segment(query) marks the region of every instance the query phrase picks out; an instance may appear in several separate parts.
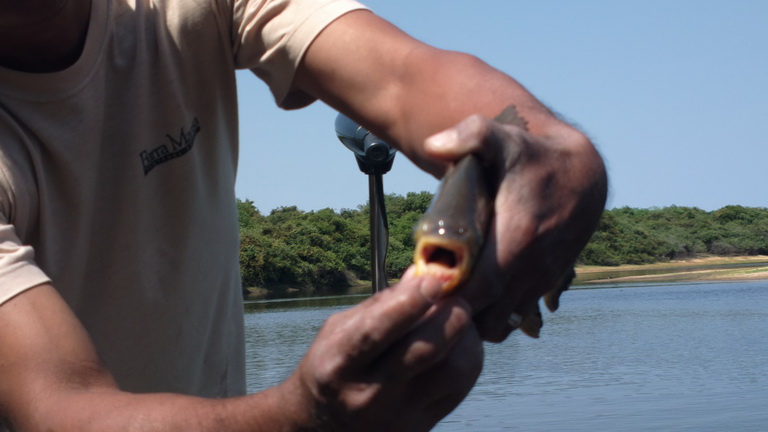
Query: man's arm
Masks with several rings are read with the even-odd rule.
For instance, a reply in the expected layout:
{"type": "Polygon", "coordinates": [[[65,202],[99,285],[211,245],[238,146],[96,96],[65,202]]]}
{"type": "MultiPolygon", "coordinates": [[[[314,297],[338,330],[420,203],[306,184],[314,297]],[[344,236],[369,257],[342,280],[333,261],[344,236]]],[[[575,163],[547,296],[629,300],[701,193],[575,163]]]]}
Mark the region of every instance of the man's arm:
{"type": "Polygon", "coordinates": [[[428,279],[406,278],[404,283],[332,319],[326,324],[299,368],[285,383],[261,393],[230,399],[206,399],[173,394],[132,394],[121,391],[100,361],[84,329],[51,285],[42,285],[24,292],[0,306],[0,417],[18,431],[220,431],[284,431],[315,430],[328,425],[345,426],[347,430],[426,430],[456,406],[469,390],[478,376],[482,361],[481,344],[471,325],[467,305],[457,301],[437,301],[438,284],[428,279]],[[406,414],[391,420],[404,422],[392,425],[384,422],[394,411],[406,414]],[[446,386],[445,374],[464,377],[446,386]]]}
{"type": "Polygon", "coordinates": [[[348,115],[397,147],[419,166],[439,177],[449,163],[470,152],[477,153],[496,177],[497,199],[489,236],[474,274],[462,291],[478,314],[477,319],[484,339],[501,341],[514,329],[508,319],[513,312],[523,316],[534,312],[540,296],[558,286],[590,237],[604,206],[607,184],[602,160],[586,136],[556,117],[515,80],[469,55],[436,49],[415,40],[368,11],[356,11],[343,16],[323,31],[311,45],[297,74],[295,85],[348,115]],[[516,125],[503,125],[490,120],[509,106],[513,106],[521,121],[516,125]]]}
{"type": "Polygon", "coordinates": [[[544,137],[568,133],[585,141],[580,133],[557,119],[539,101],[512,78],[471,55],[438,49],[419,42],[369,11],[354,11],[343,16],[326,28],[309,48],[296,78],[297,85],[369,128],[379,136],[392,142],[411,159],[437,176],[441,176],[445,164],[438,164],[423,146],[425,139],[433,134],[453,126],[474,113],[493,118],[512,103],[527,122],[531,134],[544,137]]]}
{"type": "MultiPolygon", "coordinates": [[[[109,373],[101,363],[85,330],[51,285],[42,285],[24,292],[0,306],[0,412],[5,420],[11,422],[12,430],[27,431],[53,430],[57,431],[178,430],[249,430],[242,427],[234,427],[234,423],[249,420],[230,414],[251,411],[260,413],[252,418],[268,426],[281,425],[279,392],[266,393],[224,402],[169,394],[135,395],[121,392],[109,373]]],[[[251,430],[259,430],[253,422],[251,430]]]]}

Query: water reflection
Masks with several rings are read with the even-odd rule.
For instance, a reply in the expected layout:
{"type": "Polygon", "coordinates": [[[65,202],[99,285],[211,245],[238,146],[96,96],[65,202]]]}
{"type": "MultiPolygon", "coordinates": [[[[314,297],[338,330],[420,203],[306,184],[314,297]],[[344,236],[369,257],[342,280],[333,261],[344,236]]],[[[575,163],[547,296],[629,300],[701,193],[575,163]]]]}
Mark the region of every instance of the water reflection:
{"type": "Polygon", "coordinates": [[[311,288],[305,289],[292,289],[272,291],[257,291],[246,295],[245,300],[248,303],[275,302],[280,302],[288,300],[302,300],[310,298],[325,297],[352,296],[370,296],[373,288],[369,285],[357,285],[353,286],[320,290],[315,290],[311,288]]]}
{"type": "MultiPolygon", "coordinates": [[[[572,290],[564,295],[560,312],[546,315],[542,337],[537,341],[516,333],[504,343],[486,345],[486,365],[477,385],[464,403],[435,429],[441,432],[519,430],[523,431],[664,430],[761,430],[768,422],[768,346],[768,281],[759,282],[676,284],[572,290]]],[[[352,306],[366,297],[337,298],[322,302],[251,305],[246,313],[249,391],[256,391],[278,383],[292,371],[324,320],[331,314],[352,306]]]]}
{"type": "Polygon", "coordinates": [[[283,311],[292,309],[315,308],[319,308],[341,306],[348,306],[356,304],[364,300],[370,296],[369,294],[358,294],[356,295],[346,295],[326,296],[310,297],[291,299],[282,299],[251,301],[246,301],[244,305],[245,313],[271,310],[283,311]]]}

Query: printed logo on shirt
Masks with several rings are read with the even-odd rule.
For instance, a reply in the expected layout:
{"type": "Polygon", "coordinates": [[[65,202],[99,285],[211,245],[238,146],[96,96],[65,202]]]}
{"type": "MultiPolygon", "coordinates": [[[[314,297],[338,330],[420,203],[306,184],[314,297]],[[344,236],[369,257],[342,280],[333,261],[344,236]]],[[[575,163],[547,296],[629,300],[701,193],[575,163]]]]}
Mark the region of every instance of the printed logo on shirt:
{"type": "Polygon", "coordinates": [[[193,146],[196,136],[200,130],[200,123],[196,117],[186,133],[182,126],[178,140],[174,138],[169,134],[166,135],[170,142],[166,144],[162,144],[150,150],[141,151],[140,156],[143,166],[145,176],[156,166],[186,154],[193,146]]]}

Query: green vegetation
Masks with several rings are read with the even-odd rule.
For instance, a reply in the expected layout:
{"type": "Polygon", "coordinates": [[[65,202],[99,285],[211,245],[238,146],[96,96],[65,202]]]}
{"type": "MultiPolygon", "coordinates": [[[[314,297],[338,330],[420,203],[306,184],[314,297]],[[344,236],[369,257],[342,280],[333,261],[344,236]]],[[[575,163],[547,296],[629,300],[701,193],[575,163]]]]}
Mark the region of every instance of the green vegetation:
{"type": "MultiPolygon", "coordinates": [[[[339,212],[329,209],[305,212],[293,207],[281,207],[264,216],[249,200],[237,201],[240,226],[240,260],[242,280],[245,287],[259,287],[274,290],[289,288],[312,288],[322,290],[347,287],[359,280],[370,280],[370,256],[369,209],[367,205],[359,207],[355,210],[344,209],[339,212]]],[[[406,194],[408,196],[386,195],[385,200],[390,234],[387,261],[387,277],[398,278],[412,260],[414,245],[411,234],[413,226],[429,205],[433,194],[426,192],[406,194]]]]}
{"type": "Polygon", "coordinates": [[[581,264],[591,265],[614,266],[624,264],[645,264],[687,258],[704,254],[722,256],[768,255],[768,209],[744,207],[733,205],[709,212],[697,208],[672,206],[663,208],[637,209],[627,207],[609,210],[604,213],[597,230],[579,258],[581,264]]]}
{"type": "MultiPolygon", "coordinates": [[[[241,243],[240,248],[241,272],[244,286],[279,290],[287,288],[340,289],[370,277],[369,210],[367,205],[336,211],[329,209],[307,212],[292,206],[275,209],[268,215],[263,215],[250,200],[238,201],[241,243]]],[[[579,264],[600,265],[642,264],[667,261],[705,254],[726,256],[768,254],[768,209],[730,206],[709,213],[697,208],[672,206],[664,208],[638,209],[624,207],[606,211],[593,238],[580,256],[579,264]]],[[[391,278],[399,277],[412,260],[413,247],[412,230],[415,223],[426,210],[433,196],[429,191],[405,195],[387,195],[385,199],[390,235],[386,274],[391,278]]]]}

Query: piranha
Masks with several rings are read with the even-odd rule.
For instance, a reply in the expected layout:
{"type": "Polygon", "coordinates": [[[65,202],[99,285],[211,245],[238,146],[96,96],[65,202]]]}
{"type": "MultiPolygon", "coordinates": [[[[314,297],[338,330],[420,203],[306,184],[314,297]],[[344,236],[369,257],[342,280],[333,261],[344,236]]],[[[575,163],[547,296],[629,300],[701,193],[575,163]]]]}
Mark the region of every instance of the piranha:
{"type": "MultiPolygon", "coordinates": [[[[442,281],[444,292],[450,293],[468,279],[475,261],[480,252],[493,211],[495,193],[488,178],[487,173],[477,156],[470,154],[457,162],[448,169],[429,208],[414,227],[414,238],[416,245],[414,253],[414,263],[417,275],[431,275],[442,281]]],[[[554,289],[544,295],[544,302],[548,309],[553,312],[558,308],[560,295],[568,289],[575,274],[572,269],[560,278],[554,289]]],[[[520,317],[520,329],[529,336],[537,338],[544,322],[538,305],[526,317],[520,317]]],[[[510,106],[495,119],[501,123],[512,124],[527,130],[527,123],[518,115],[514,106],[510,106]]]]}
{"type": "Polygon", "coordinates": [[[423,275],[428,274],[442,280],[444,292],[450,292],[467,279],[476,258],[483,243],[493,204],[493,200],[482,166],[476,156],[468,155],[449,168],[429,208],[416,225],[414,229],[414,238],[416,245],[414,255],[416,274],[423,275]]]}

